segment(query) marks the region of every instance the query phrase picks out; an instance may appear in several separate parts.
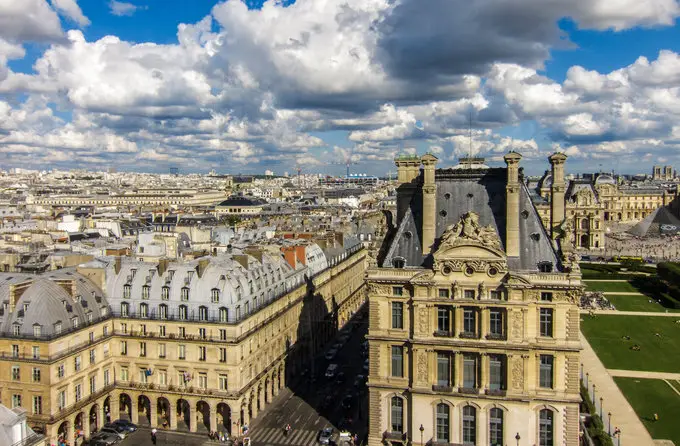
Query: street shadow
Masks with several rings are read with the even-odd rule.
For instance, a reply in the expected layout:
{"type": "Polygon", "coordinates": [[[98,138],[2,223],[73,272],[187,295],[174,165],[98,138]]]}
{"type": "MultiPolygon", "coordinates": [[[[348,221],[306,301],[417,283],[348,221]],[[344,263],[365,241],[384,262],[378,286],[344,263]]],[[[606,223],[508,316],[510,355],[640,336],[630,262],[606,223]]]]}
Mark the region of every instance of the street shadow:
{"type": "Polygon", "coordinates": [[[341,321],[338,312],[338,304],[334,295],[326,299],[318,292],[312,279],[306,277],[306,293],[303,299],[296,339],[291,339],[288,348],[288,359],[286,365],[286,381],[293,394],[308,404],[315,412],[329,421],[337,431],[344,428],[354,432],[357,408],[361,406],[358,392],[351,394],[356,375],[361,372],[363,363],[360,350],[364,335],[352,328],[360,326],[359,319],[364,313],[356,314],[354,318],[346,322],[344,329],[339,331],[341,321]],[[348,395],[353,395],[353,402],[347,400],[343,409],[343,401],[348,395]],[[328,352],[334,349],[338,350],[334,355],[328,352]]]}

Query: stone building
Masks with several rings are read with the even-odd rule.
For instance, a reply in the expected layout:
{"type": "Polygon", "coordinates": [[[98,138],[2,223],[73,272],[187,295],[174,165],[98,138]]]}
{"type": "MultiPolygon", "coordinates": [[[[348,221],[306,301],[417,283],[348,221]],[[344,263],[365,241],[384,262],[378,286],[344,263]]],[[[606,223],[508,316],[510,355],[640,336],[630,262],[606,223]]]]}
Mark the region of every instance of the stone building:
{"type": "Polygon", "coordinates": [[[60,435],[72,443],[79,436],[87,438],[106,421],[126,417],[138,424],[196,431],[214,430],[239,435],[242,430],[307,363],[364,302],[365,250],[357,240],[345,239],[345,244],[323,261],[324,252],[313,245],[291,250],[291,244],[283,246],[252,247],[241,252],[201,258],[192,261],[147,263],[130,259],[108,258],[40,275],[0,273],[0,401],[10,407],[22,407],[28,411],[28,424],[43,432],[54,443],[60,435]]]}
{"type": "Polygon", "coordinates": [[[519,169],[520,154],[512,152],[505,156],[506,168],[491,168],[473,161],[448,169],[435,169],[438,159],[429,153],[418,160],[412,157],[396,159],[399,179],[397,206],[397,230],[380,267],[369,268],[366,276],[369,289],[369,445],[390,444],[431,444],[498,445],[521,444],[578,446],[579,439],[579,312],[577,304],[582,288],[576,258],[556,251],[550,237],[559,238],[559,224],[564,218],[563,154],[552,155],[558,178],[551,187],[555,205],[551,208],[552,236],[542,224],[519,169]]]}

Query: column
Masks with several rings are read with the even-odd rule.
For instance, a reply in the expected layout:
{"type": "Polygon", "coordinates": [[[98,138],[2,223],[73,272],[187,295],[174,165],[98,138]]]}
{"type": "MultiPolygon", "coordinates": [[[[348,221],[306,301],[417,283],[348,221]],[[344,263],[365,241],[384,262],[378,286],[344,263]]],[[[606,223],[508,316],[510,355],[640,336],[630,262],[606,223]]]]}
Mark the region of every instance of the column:
{"type": "Polygon", "coordinates": [[[177,419],[178,415],[177,410],[177,400],[169,400],[169,406],[167,416],[169,421],[170,429],[173,430],[177,430],[177,419]]]}
{"type": "Polygon", "coordinates": [[[489,357],[487,353],[481,353],[481,376],[480,389],[488,389],[489,385],[489,357]]]}
{"type": "Polygon", "coordinates": [[[209,403],[210,413],[210,431],[218,431],[218,423],[217,418],[218,420],[217,413],[217,404],[213,402],[214,403],[209,403]]]}
{"type": "Polygon", "coordinates": [[[455,354],[455,381],[453,384],[453,388],[462,387],[463,383],[463,378],[464,358],[462,353],[459,352],[455,354]]]}
{"type": "Polygon", "coordinates": [[[90,414],[91,406],[88,407],[88,408],[83,411],[83,431],[84,437],[85,439],[89,439],[91,433],[90,430],[90,425],[91,421],[90,414]]]}
{"type": "Polygon", "coordinates": [[[158,426],[158,417],[157,402],[155,398],[150,397],[149,415],[150,421],[150,425],[152,428],[158,426]]]}
{"type": "Polygon", "coordinates": [[[481,327],[480,339],[485,339],[485,337],[489,332],[489,314],[490,312],[488,308],[484,307],[480,309],[481,327]]]}
{"type": "Polygon", "coordinates": [[[454,322],[454,336],[458,337],[460,334],[462,330],[463,318],[463,311],[462,307],[458,306],[454,308],[454,315],[455,313],[454,322]]]}
{"type": "Polygon", "coordinates": [[[120,394],[116,393],[112,393],[110,400],[110,418],[112,422],[120,418],[120,394]]]}
{"type": "Polygon", "coordinates": [[[130,407],[130,414],[131,422],[135,424],[139,424],[138,397],[133,397],[131,394],[130,407]]]}

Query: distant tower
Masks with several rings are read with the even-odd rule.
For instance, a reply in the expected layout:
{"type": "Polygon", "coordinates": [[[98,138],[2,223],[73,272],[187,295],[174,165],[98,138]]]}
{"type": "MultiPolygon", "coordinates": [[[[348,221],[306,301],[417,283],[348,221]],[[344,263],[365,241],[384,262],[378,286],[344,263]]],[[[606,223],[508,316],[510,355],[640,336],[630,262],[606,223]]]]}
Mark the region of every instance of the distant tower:
{"type": "Polygon", "coordinates": [[[174,176],[177,176],[179,172],[179,168],[177,167],[170,167],[170,174],[174,176]]]}

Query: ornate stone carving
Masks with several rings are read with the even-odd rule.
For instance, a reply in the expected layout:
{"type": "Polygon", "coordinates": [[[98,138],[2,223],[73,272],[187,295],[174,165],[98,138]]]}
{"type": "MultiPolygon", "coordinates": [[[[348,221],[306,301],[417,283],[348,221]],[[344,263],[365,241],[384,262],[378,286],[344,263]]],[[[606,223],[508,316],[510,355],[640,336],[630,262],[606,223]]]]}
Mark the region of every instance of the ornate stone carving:
{"type": "Polygon", "coordinates": [[[427,353],[424,351],[420,351],[418,355],[417,370],[417,380],[422,383],[427,381],[427,353]]]}
{"type": "Polygon", "coordinates": [[[449,248],[465,242],[474,241],[492,249],[501,250],[500,240],[495,230],[491,225],[483,227],[479,225],[479,215],[474,212],[468,212],[461,217],[459,222],[446,228],[440,240],[439,250],[449,248]]]}
{"type": "Polygon", "coordinates": [[[421,333],[424,333],[428,331],[427,311],[427,307],[421,307],[419,310],[418,316],[419,320],[419,328],[421,333]]]}
{"type": "Polygon", "coordinates": [[[513,390],[521,391],[524,387],[524,360],[520,357],[515,357],[513,361],[512,372],[512,386],[513,390]]]}
{"type": "Polygon", "coordinates": [[[514,339],[523,339],[523,316],[520,311],[516,311],[512,313],[512,319],[511,332],[514,339]]]}
{"type": "Polygon", "coordinates": [[[377,295],[390,295],[392,292],[391,286],[387,285],[371,283],[369,285],[369,290],[370,294],[377,295]]]}
{"type": "Polygon", "coordinates": [[[478,286],[478,299],[480,300],[484,299],[485,295],[485,288],[483,283],[481,281],[478,286]]]}
{"type": "Polygon", "coordinates": [[[579,289],[571,289],[573,290],[568,290],[566,293],[566,297],[567,301],[573,304],[579,304],[580,302],[581,297],[583,293],[583,290],[579,289]]]}

